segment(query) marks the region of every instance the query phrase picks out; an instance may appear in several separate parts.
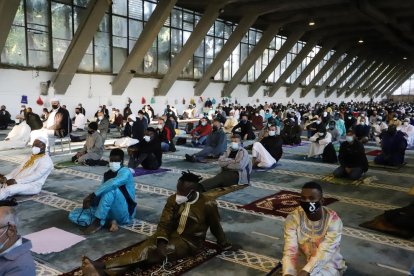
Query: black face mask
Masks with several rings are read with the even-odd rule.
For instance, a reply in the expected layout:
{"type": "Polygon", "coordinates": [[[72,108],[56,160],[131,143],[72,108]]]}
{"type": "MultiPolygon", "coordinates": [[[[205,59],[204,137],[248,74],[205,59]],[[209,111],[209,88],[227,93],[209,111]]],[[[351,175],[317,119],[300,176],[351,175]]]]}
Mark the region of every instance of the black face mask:
{"type": "Polygon", "coordinates": [[[52,108],[56,110],[56,108],[57,110],[59,106],[57,105],[52,105],[52,108]]]}
{"type": "Polygon", "coordinates": [[[75,112],[76,114],[80,114],[80,112],[75,112]]]}
{"type": "Polygon", "coordinates": [[[310,214],[314,214],[318,211],[321,206],[321,205],[320,201],[316,202],[308,202],[300,201],[300,205],[305,212],[305,213],[310,214]]]}
{"type": "Polygon", "coordinates": [[[217,131],[218,129],[218,127],[216,126],[214,126],[212,127],[213,131],[217,131]]]}
{"type": "Polygon", "coordinates": [[[94,131],[92,131],[88,130],[88,133],[92,135],[92,134],[96,132],[94,131]]]}

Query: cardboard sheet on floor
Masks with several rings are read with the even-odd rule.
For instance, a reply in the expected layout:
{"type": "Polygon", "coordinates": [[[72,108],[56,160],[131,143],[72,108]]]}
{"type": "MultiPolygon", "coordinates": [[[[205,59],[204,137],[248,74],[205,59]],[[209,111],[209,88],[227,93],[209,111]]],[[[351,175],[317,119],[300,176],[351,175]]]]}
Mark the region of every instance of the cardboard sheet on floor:
{"type": "Polygon", "coordinates": [[[77,235],[71,233],[55,227],[54,227],[35,232],[23,237],[32,241],[32,247],[31,251],[38,254],[47,254],[59,252],[69,248],[85,239],[84,237],[77,235]]]}

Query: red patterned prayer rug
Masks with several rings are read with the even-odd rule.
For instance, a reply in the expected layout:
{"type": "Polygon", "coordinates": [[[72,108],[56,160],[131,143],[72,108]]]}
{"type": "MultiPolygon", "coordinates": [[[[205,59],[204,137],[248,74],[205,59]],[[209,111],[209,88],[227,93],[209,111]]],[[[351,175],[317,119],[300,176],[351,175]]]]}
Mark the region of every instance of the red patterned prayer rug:
{"type": "Polygon", "coordinates": [[[377,156],[381,154],[383,152],[380,150],[373,150],[365,153],[367,154],[365,155],[373,156],[377,156]]]}
{"type": "MultiPolygon", "coordinates": [[[[215,244],[211,242],[206,241],[203,250],[193,256],[174,261],[168,262],[164,267],[170,274],[167,275],[181,275],[186,272],[192,269],[216,256],[221,253],[221,252],[215,244]]],[[[162,275],[164,271],[161,269],[161,265],[156,265],[142,272],[138,272],[132,271],[124,273],[123,275],[130,276],[139,276],[162,275]]],[[[109,260],[122,255],[127,252],[132,248],[143,242],[143,241],[110,254],[105,255],[97,260],[98,261],[109,260]]],[[[76,268],[70,272],[62,274],[62,276],[79,276],[83,275],[81,268],[76,268]]]]}
{"type": "MultiPolygon", "coordinates": [[[[244,209],[271,215],[287,217],[289,213],[298,207],[301,195],[299,193],[288,191],[281,191],[277,193],[263,198],[262,198],[251,203],[243,206],[238,207],[244,209]]],[[[324,204],[325,206],[337,201],[337,199],[331,198],[324,198],[324,204]]]]}

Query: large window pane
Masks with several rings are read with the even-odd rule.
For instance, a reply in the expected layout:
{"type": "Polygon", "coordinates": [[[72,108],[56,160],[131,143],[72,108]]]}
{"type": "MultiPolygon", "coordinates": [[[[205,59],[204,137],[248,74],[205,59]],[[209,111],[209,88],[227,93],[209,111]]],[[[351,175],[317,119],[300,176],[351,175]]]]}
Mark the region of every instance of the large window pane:
{"type": "Polygon", "coordinates": [[[49,29],[49,21],[48,12],[49,6],[47,0],[26,0],[26,7],[27,29],[28,50],[29,58],[29,66],[37,67],[38,66],[42,67],[46,67],[50,65],[49,48],[50,48],[48,35],[49,29]]]}
{"type": "Polygon", "coordinates": [[[112,3],[112,10],[113,14],[116,14],[126,16],[127,14],[127,0],[113,0],[112,3]]]}
{"type": "Polygon", "coordinates": [[[161,74],[165,74],[168,70],[170,66],[170,35],[170,28],[166,27],[162,27],[158,35],[158,73],[161,74]]]}
{"type": "Polygon", "coordinates": [[[111,72],[111,61],[110,40],[109,17],[106,13],[101,22],[95,35],[94,42],[94,52],[95,58],[94,62],[95,68],[94,68],[96,72],[111,72]]]}
{"type": "Polygon", "coordinates": [[[6,43],[2,53],[1,58],[2,63],[9,64],[13,64],[17,65],[26,66],[26,54],[25,31],[24,27],[12,26],[9,33],[6,43]]]}
{"type": "Polygon", "coordinates": [[[156,7],[156,4],[148,2],[144,2],[144,21],[148,21],[149,19],[156,7]]]}

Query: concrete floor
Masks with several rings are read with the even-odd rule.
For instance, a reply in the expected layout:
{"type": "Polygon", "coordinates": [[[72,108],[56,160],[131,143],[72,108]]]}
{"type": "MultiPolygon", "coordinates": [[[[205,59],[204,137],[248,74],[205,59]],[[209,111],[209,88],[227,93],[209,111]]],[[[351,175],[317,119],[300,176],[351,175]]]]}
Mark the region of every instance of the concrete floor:
{"type": "MultiPolygon", "coordinates": [[[[282,256],[283,240],[283,218],[248,212],[238,209],[236,205],[244,205],[265,196],[275,193],[280,189],[300,189],[304,182],[319,178],[332,172],[335,166],[317,163],[299,158],[298,155],[306,153],[309,146],[293,148],[284,148],[285,153],[280,166],[270,172],[253,173],[251,186],[218,198],[223,227],[230,241],[242,245],[243,251],[236,254],[225,254],[214,258],[190,271],[185,275],[265,275],[282,256]]],[[[405,274],[396,270],[408,271],[414,264],[414,240],[406,241],[358,227],[358,225],[380,214],[387,208],[405,206],[413,200],[405,191],[414,185],[413,167],[409,166],[397,172],[389,172],[382,170],[370,170],[367,175],[377,177],[372,183],[358,186],[323,184],[325,193],[336,197],[340,200],[328,206],[338,212],[344,223],[344,230],[341,247],[342,254],[347,260],[348,269],[345,275],[373,275],[392,276],[405,274]]],[[[139,184],[137,192],[138,209],[136,218],[147,227],[127,227],[114,234],[104,231],[98,233],[62,252],[44,255],[35,255],[39,268],[38,275],[53,275],[59,272],[67,272],[80,265],[81,256],[86,255],[93,259],[143,240],[151,233],[151,226],[157,223],[167,195],[174,191],[181,170],[189,169],[202,174],[206,177],[213,175],[219,171],[216,164],[190,164],[183,161],[184,154],[196,152],[194,148],[178,147],[178,151],[164,156],[162,167],[172,169],[170,172],[144,176],[135,179],[139,184]]],[[[45,191],[55,193],[53,202],[41,197],[21,203],[18,207],[20,219],[19,232],[23,235],[54,226],[76,234],[80,234],[78,228],[69,222],[67,218],[70,202],[80,203],[85,196],[93,191],[99,184],[95,176],[101,176],[108,168],[100,167],[81,167],[77,166],[66,170],[53,170],[44,187],[45,191]]],[[[29,153],[30,149],[4,151],[0,156],[0,173],[5,174],[14,167],[29,153]]],[[[57,162],[69,159],[71,155],[66,151],[54,154],[52,158],[57,162]]],[[[407,154],[409,164],[413,164],[414,152],[409,150],[407,154]]]]}

